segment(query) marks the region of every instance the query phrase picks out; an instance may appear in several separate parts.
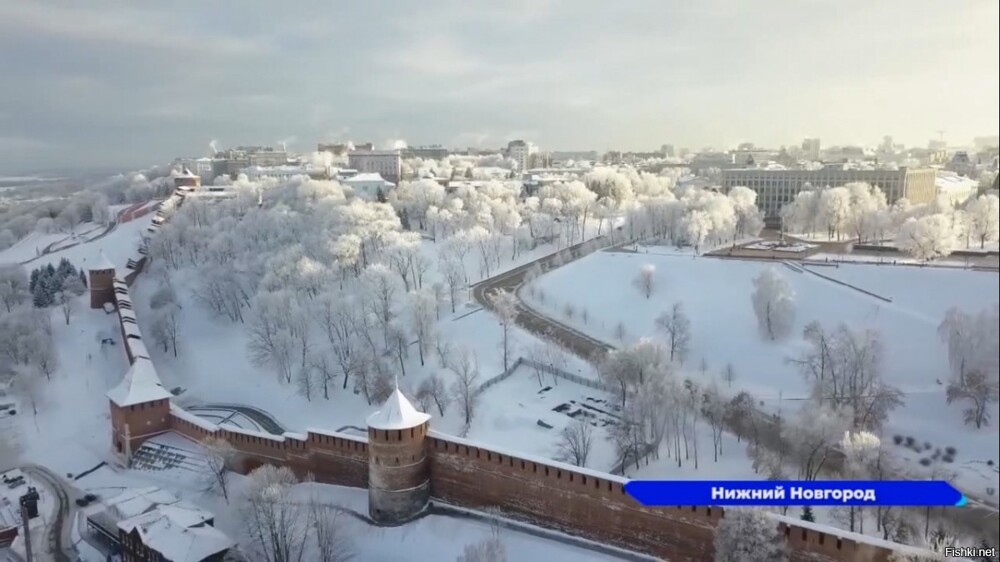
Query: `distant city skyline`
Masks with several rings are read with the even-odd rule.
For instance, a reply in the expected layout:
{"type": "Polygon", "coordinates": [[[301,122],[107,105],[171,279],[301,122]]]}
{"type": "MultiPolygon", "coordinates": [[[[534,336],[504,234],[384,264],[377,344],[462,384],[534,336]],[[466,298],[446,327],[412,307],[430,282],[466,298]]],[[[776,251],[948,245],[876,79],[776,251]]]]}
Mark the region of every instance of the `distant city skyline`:
{"type": "Polygon", "coordinates": [[[660,146],[732,148],[745,141],[768,147],[799,146],[805,137],[819,137],[824,145],[878,145],[885,134],[908,146],[924,146],[942,130],[949,145],[969,145],[974,137],[996,135],[1000,103],[1000,7],[995,0],[914,3],[902,0],[867,3],[860,0],[744,3],[727,0],[664,2],[644,0],[622,6],[593,1],[520,0],[495,4],[445,3],[385,7],[353,4],[333,9],[321,2],[291,10],[273,3],[247,1],[237,11],[186,0],[163,6],[92,1],[84,5],[0,0],[0,75],[11,87],[0,90],[0,174],[36,169],[147,166],[179,156],[207,155],[211,139],[220,145],[288,143],[289,150],[312,151],[318,142],[351,140],[390,144],[500,147],[516,137],[532,141],[544,150],[658,150],[660,146]]]}

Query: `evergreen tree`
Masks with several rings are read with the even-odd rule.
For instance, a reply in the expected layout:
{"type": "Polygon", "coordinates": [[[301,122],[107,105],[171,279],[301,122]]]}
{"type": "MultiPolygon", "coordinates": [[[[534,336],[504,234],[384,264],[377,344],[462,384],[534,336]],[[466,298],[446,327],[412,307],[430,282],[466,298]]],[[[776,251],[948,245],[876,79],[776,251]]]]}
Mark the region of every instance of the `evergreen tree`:
{"type": "Polygon", "coordinates": [[[29,288],[29,292],[33,293],[37,283],[39,276],[41,272],[37,267],[31,271],[30,275],[29,288]]]}
{"type": "Polygon", "coordinates": [[[473,170],[471,166],[470,167],[466,169],[465,176],[465,178],[470,179],[474,178],[473,177],[473,170]]]}
{"type": "Polygon", "coordinates": [[[79,269],[79,276],[82,284],[84,288],[87,288],[88,284],[87,283],[87,279],[85,271],[81,269],[80,271],[79,269]]]}
{"type": "Polygon", "coordinates": [[[801,518],[804,521],[811,522],[815,522],[814,514],[810,506],[805,506],[802,513],[801,518]]]}
{"type": "Polygon", "coordinates": [[[50,262],[45,268],[46,275],[50,276],[54,276],[56,273],[56,269],[50,262]]]}
{"type": "Polygon", "coordinates": [[[66,257],[62,257],[56,269],[57,273],[63,278],[71,272],[75,273],[75,269],[66,257]]]}
{"type": "Polygon", "coordinates": [[[376,198],[377,202],[382,203],[386,203],[388,200],[385,194],[383,189],[381,187],[377,189],[376,198]]]}

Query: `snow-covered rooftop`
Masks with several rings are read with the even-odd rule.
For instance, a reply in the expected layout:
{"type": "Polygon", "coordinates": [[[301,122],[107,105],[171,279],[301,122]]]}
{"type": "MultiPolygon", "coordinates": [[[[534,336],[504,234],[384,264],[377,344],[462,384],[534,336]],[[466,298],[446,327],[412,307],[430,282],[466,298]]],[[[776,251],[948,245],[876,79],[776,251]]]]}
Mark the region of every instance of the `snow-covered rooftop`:
{"type": "Polygon", "coordinates": [[[378,182],[390,183],[383,178],[379,173],[360,173],[341,181],[348,184],[355,183],[378,182]]]}
{"type": "Polygon", "coordinates": [[[99,253],[99,257],[95,264],[96,265],[95,269],[100,270],[114,270],[115,268],[114,264],[110,261],[102,250],[99,253]]]}
{"type": "Polygon", "coordinates": [[[170,505],[164,505],[146,513],[119,522],[118,527],[128,533],[137,529],[144,544],[173,562],[199,562],[215,554],[231,548],[235,543],[227,535],[205,523],[214,518],[211,514],[192,505],[181,501],[170,505]]]}
{"type": "Polygon", "coordinates": [[[418,411],[402,393],[397,387],[387,399],[380,410],[370,415],[367,420],[367,424],[370,428],[388,430],[395,430],[411,428],[421,425],[430,419],[430,415],[418,411]]]}
{"type": "Polygon", "coordinates": [[[146,402],[169,398],[173,396],[163,386],[151,361],[145,358],[138,358],[128,371],[122,381],[107,393],[108,398],[119,406],[128,406],[146,402]]]}

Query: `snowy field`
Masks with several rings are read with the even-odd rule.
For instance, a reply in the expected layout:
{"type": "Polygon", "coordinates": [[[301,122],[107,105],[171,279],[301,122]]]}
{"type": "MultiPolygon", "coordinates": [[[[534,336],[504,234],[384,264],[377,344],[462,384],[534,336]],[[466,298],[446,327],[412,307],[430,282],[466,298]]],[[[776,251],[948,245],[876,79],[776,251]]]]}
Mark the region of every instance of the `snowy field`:
{"type": "MultiPolygon", "coordinates": [[[[45,248],[50,247],[50,251],[57,252],[62,248],[76,243],[87,242],[103,232],[107,228],[103,225],[91,223],[81,223],[72,234],[65,232],[47,233],[33,232],[10,247],[0,252],[0,264],[21,263],[37,257],[45,248]]],[[[39,259],[32,263],[33,268],[37,262],[47,263],[39,259]]]]}
{"type": "MultiPolygon", "coordinates": [[[[603,251],[543,275],[534,285],[546,295],[545,304],[534,301],[531,305],[590,335],[621,346],[613,334],[619,322],[626,326],[625,344],[646,337],[662,338],[653,325],[655,317],[680,301],[692,323],[692,342],[686,369],[692,377],[715,377],[726,390],[719,373],[730,362],[737,373],[730,391],[746,390],[776,409],[780,397],[785,411],[796,409],[809,391],[805,380],[785,359],[800,355],[807,347],[798,335],[806,324],[817,319],[829,330],[844,322],[853,329],[868,328],[879,330],[885,346],[885,379],[905,392],[905,405],[893,412],[884,431],[886,441],[894,434],[912,435],[918,440],[957,447],[956,467],[966,466],[961,484],[979,489],[996,485],[996,471],[972,470],[986,460],[999,457],[995,429],[976,430],[963,424],[959,405],[946,406],[943,386],[937,382],[948,378],[947,352],[936,331],[945,311],[953,305],[974,313],[998,301],[1000,290],[996,273],[926,268],[900,268],[842,265],[838,268],[816,268],[824,274],[894,300],[888,303],[817,276],[759,262],[684,256],[675,249],[650,248],[648,255],[603,251]],[[753,278],[765,267],[777,267],[796,292],[795,337],[774,343],[761,340],[750,299],[753,278]],[[648,301],[631,283],[646,263],[655,266],[655,290],[648,301]],[[573,303],[578,311],[573,321],[560,314],[566,303],[573,303]],[[579,320],[583,309],[588,310],[588,323],[579,320]],[[708,365],[705,374],[699,373],[702,360],[708,365]]],[[[993,419],[997,419],[997,407],[993,405],[993,419]]],[[[522,288],[522,297],[533,298],[522,288]]]]}

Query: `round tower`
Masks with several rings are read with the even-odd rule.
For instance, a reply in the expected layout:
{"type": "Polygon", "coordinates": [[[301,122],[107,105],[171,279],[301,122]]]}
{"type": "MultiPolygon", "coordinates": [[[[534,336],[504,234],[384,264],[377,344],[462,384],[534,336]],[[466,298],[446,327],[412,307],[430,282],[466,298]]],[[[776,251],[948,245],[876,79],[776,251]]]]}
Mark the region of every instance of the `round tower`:
{"type": "Polygon", "coordinates": [[[385,524],[401,524],[419,514],[428,505],[430,489],[428,460],[425,446],[430,416],[415,409],[397,387],[379,410],[367,418],[369,448],[369,515],[374,522],[385,524]]]}
{"type": "Polygon", "coordinates": [[[100,260],[88,269],[88,284],[90,292],[91,308],[95,309],[100,308],[106,303],[115,303],[113,282],[115,275],[115,267],[101,252],[100,260]]]}

